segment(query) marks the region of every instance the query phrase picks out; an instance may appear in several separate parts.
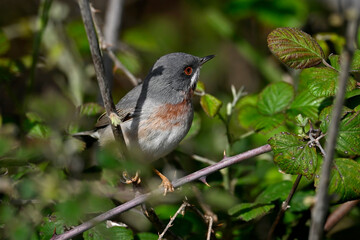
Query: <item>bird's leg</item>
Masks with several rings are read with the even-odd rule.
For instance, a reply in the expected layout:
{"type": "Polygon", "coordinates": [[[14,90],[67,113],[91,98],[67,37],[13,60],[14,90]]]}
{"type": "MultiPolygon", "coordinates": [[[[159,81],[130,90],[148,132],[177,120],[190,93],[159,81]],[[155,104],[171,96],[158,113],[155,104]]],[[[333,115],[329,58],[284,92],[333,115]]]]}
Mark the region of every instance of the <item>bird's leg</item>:
{"type": "Polygon", "coordinates": [[[174,192],[174,188],[170,180],[164,175],[156,169],[153,169],[156,174],[162,179],[162,182],[160,186],[163,186],[164,188],[164,196],[165,196],[167,192],[174,192]]]}

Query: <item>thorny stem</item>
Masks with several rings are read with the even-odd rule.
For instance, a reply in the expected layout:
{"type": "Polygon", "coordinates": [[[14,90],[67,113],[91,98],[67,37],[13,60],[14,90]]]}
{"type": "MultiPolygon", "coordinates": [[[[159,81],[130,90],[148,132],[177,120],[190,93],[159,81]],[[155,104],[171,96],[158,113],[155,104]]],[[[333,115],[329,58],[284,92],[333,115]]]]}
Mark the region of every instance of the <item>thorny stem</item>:
{"type": "Polygon", "coordinates": [[[317,193],[315,206],[312,211],[311,224],[309,235],[309,240],[319,240],[322,238],[325,219],[329,206],[329,202],[328,189],[329,185],[331,168],[333,165],[334,151],[338,134],[341,115],[346,89],[347,81],[349,75],[350,67],[355,49],[354,48],[354,39],[356,39],[357,34],[359,14],[355,8],[351,16],[347,16],[349,21],[347,27],[346,45],[342,54],[341,68],[339,80],[339,85],[334,105],[332,116],[325,148],[326,153],[322,167],[320,181],[317,193]]]}
{"type": "Polygon", "coordinates": [[[270,231],[269,231],[267,239],[270,240],[273,238],[273,235],[277,226],[282,218],[286,210],[290,207],[289,204],[297,188],[302,177],[301,173],[300,175],[298,175],[287,198],[283,203],[273,224],[271,227],[270,231]]]}
{"type": "Polygon", "coordinates": [[[179,208],[176,213],[175,213],[173,217],[171,217],[169,222],[163,231],[159,236],[158,240],[164,239],[163,238],[166,232],[172,225],[172,224],[176,218],[180,213],[183,215],[184,215],[185,208],[190,205],[188,204],[190,203],[184,202],[179,208]]]}
{"type": "MultiPolygon", "coordinates": [[[[158,189],[151,192],[139,195],[131,200],[120,205],[104,213],[99,215],[88,221],[83,223],[64,233],[53,237],[52,240],[63,240],[71,238],[78,235],[87,230],[93,227],[99,223],[103,221],[107,220],[115,216],[139,205],[145,202],[151,196],[157,196],[163,193],[163,189],[158,189]]],[[[231,157],[226,157],[221,161],[183,177],[172,182],[172,185],[176,188],[210,174],[250,158],[271,151],[271,146],[268,144],[262,146],[248,151],[231,157]]]]}

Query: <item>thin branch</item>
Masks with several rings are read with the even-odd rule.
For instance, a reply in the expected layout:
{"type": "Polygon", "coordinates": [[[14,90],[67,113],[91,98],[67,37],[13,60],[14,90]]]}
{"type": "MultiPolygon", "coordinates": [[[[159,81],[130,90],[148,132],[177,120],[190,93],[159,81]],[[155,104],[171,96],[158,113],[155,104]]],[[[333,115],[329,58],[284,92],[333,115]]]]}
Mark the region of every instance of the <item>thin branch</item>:
{"type": "Polygon", "coordinates": [[[120,69],[130,81],[134,86],[136,86],[141,82],[140,79],[136,78],[120,61],[116,56],[112,50],[107,48],[106,49],[107,53],[114,63],[116,68],[120,69]]]}
{"type": "MultiPolygon", "coordinates": [[[[94,20],[94,24],[99,40],[101,48],[101,49],[105,50],[104,59],[104,61],[111,61],[106,63],[110,66],[114,63],[116,68],[121,70],[134,86],[137,86],[141,81],[141,80],[135,77],[121,62],[116,56],[114,52],[116,43],[112,38],[109,42],[105,34],[105,36],[104,36],[100,29],[97,19],[96,14],[95,16],[96,11],[97,10],[92,7],[91,8],[91,12],[94,20]]],[[[112,77],[112,68],[110,67],[106,74],[112,77]]],[[[115,37],[111,34],[111,38],[115,37]]],[[[119,0],[115,0],[116,3],[119,0]]],[[[107,65],[106,67],[105,71],[107,69],[107,65]]],[[[105,29],[108,31],[110,30],[105,29]]]]}
{"type": "Polygon", "coordinates": [[[268,234],[268,238],[267,239],[269,240],[273,238],[273,235],[277,226],[282,218],[286,210],[290,207],[289,204],[297,188],[302,177],[302,175],[298,175],[287,198],[283,203],[279,212],[268,234]]]}
{"type": "Polygon", "coordinates": [[[190,156],[192,157],[190,158],[194,158],[193,159],[203,163],[205,163],[209,165],[212,165],[216,163],[216,162],[207,158],[194,154],[190,156]]]}
{"type": "Polygon", "coordinates": [[[325,232],[329,232],[346,214],[348,214],[349,211],[358,204],[359,204],[360,200],[352,200],[354,201],[349,201],[342,204],[329,216],[325,224],[324,229],[325,232]]]}
{"type": "Polygon", "coordinates": [[[212,231],[213,219],[211,216],[206,216],[206,219],[207,217],[209,223],[208,227],[207,238],[205,239],[210,240],[212,231]]]}
{"type": "Polygon", "coordinates": [[[108,85],[108,81],[105,80],[105,73],[103,61],[100,49],[99,44],[95,30],[94,24],[91,13],[89,2],[88,0],[79,0],[79,4],[81,13],[83,20],[89,43],[96,74],[98,83],[100,90],[103,102],[106,110],[107,116],[110,120],[113,133],[116,140],[122,140],[122,135],[120,125],[119,127],[120,120],[116,112],[116,109],[112,99],[111,91],[108,85]]]}
{"type": "Polygon", "coordinates": [[[174,215],[175,216],[171,217],[169,222],[163,231],[159,236],[158,240],[164,239],[163,238],[164,236],[167,231],[172,225],[172,224],[176,218],[180,213],[183,215],[184,215],[185,208],[190,204],[186,202],[182,202],[184,203],[182,204],[174,215]]]}
{"type": "Polygon", "coordinates": [[[325,151],[326,153],[322,167],[320,181],[316,197],[316,201],[314,209],[312,210],[311,225],[309,235],[309,240],[318,240],[322,239],[325,219],[329,206],[329,201],[328,190],[330,178],[330,172],[333,165],[334,152],[338,133],[341,115],[346,89],[347,82],[349,75],[350,67],[355,49],[354,42],[357,36],[358,20],[358,13],[354,9],[355,13],[351,17],[347,16],[349,21],[347,27],[346,45],[342,54],[341,68],[339,80],[339,85],[334,105],[328,136],[325,147],[325,151]]]}
{"type": "MultiPolygon", "coordinates": [[[[76,227],[60,235],[52,237],[53,240],[63,240],[68,239],[80,234],[85,231],[93,227],[97,224],[101,222],[109,219],[115,216],[139,205],[143,203],[151,196],[157,196],[163,193],[163,189],[156,189],[154,191],[140,195],[127,202],[112,209],[76,227]]],[[[271,151],[271,146],[268,144],[262,146],[245,152],[231,157],[226,157],[222,160],[213,165],[204,168],[172,182],[172,185],[176,188],[210,174],[245,160],[267,152],[271,151]]]]}

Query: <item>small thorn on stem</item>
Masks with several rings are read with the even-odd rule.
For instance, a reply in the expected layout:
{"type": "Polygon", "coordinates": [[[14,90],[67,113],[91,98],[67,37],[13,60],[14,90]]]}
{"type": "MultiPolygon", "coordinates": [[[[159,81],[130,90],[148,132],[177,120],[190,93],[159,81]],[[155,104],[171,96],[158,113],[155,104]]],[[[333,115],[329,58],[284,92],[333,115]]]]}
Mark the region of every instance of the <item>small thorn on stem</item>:
{"type": "Polygon", "coordinates": [[[206,186],[211,187],[207,182],[206,180],[206,176],[204,176],[198,179],[206,185],[206,186]]]}

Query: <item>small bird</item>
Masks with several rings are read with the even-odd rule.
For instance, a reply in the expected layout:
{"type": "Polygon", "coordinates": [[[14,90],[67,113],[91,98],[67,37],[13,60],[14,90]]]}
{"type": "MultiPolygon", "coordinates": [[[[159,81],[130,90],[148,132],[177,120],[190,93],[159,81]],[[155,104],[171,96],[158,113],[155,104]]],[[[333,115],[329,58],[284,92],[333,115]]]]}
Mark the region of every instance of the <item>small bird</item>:
{"type": "MultiPolygon", "coordinates": [[[[180,142],[187,134],[191,126],[193,118],[193,111],[192,98],[200,73],[201,66],[215,56],[211,55],[204,57],[198,57],[188,54],[179,52],[165,55],[159,58],[150,70],[143,82],[134,88],[123,97],[116,105],[117,112],[121,120],[121,127],[126,145],[129,151],[137,151],[141,153],[147,161],[153,161],[165,156],[177,147],[180,142]]],[[[74,136],[81,139],[90,138],[99,142],[100,146],[104,145],[110,141],[114,141],[114,137],[111,129],[110,122],[105,113],[98,119],[94,130],[75,134],[74,136]]]]}

